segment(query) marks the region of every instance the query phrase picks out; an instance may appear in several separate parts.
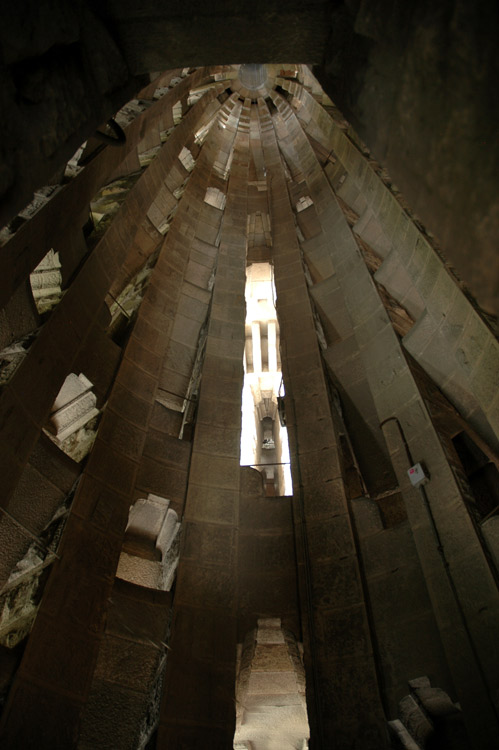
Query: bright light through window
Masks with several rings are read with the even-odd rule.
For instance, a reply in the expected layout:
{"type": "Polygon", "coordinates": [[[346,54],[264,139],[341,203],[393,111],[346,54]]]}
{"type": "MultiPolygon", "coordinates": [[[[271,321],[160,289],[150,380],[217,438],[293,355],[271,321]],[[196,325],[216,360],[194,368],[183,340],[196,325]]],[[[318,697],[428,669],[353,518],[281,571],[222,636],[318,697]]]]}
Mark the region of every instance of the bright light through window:
{"type": "Polygon", "coordinates": [[[254,466],[263,474],[266,495],[292,495],[292,489],[287,429],[280,423],[277,398],[284,395],[279,352],[279,332],[275,304],[275,291],[272,275],[272,266],[268,263],[252,263],[247,270],[246,295],[246,337],[244,362],[245,372],[242,403],[241,465],[254,466]]]}

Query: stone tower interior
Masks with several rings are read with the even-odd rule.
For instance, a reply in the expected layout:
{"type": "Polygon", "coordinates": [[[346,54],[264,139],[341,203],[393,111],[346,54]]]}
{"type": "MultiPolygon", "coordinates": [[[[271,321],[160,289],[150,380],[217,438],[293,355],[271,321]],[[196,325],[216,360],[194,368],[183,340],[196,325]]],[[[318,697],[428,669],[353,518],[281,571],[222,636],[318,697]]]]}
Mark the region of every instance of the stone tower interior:
{"type": "Polygon", "coordinates": [[[0,161],[0,460],[3,478],[0,511],[0,747],[17,749],[320,750],[496,750],[499,746],[499,354],[497,324],[499,197],[497,4],[484,1],[348,0],[230,3],[93,0],[6,0],[0,32],[2,118],[0,161]]]}

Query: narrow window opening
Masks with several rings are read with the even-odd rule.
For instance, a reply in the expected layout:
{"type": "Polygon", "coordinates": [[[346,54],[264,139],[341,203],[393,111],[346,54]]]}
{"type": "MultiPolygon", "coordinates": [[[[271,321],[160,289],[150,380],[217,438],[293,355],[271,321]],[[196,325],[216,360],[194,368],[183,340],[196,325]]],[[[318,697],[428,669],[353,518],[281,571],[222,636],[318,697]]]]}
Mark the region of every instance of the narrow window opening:
{"type": "Polygon", "coordinates": [[[292,487],[287,430],[279,408],[284,394],[279,349],[279,332],[275,306],[275,290],[272,277],[272,266],[268,263],[253,263],[247,268],[246,299],[247,308],[245,354],[244,360],[245,372],[242,403],[241,465],[254,467],[262,473],[266,496],[292,495],[292,487]]]}
{"type": "Polygon", "coordinates": [[[138,152],[138,156],[139,162],[141,168],[145,168],[151,164],[158,154],[161,147],[161,144],[153,147],[144,151],[139,150],[142,144],[139,144],[138,152]]]}
{"type": "Polygon", "coordinates": [[[11,343],[0,352],[0,388],[7,384],[25,358],[30,347],[36,338],[38,331],[34,331],[11,343]]]}

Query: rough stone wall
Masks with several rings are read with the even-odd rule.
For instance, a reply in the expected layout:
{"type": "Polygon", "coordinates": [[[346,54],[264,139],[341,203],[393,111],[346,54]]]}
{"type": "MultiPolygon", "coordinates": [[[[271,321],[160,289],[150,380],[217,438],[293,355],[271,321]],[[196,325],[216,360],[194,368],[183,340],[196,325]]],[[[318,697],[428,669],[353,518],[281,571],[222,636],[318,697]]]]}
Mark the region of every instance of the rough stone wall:
{"type": "MultiPolygon", "coordinates": [[[[141,307],[139,318],[129,339],[96,442],[75,499],[60,551],[60,558],[52,573],[25,657],[10,696],[10,703],[3,715],[5,741],[26,746],[69,746],[76,741],[80,714],[89,692],[110,593],[131,501],[145,491],[167,494],[181,506],[186,482],[186,464],[190,450],[189,444],[166,436],[159,450],[152,436],[146,446],[145,439],[152,415],[161,361],[170,337],[180,292],[179,284],[189,259],[188,252],[179,258],[175,251],[175,233],[168,234],[141,307]],[[40,688],[43,694],[28,726],[24,720],[25,706],[40,688]],[[166,480],[170,470],[178,477],[177,489],[166,480]],[[154,474],[141,460],[143,453],[157,468],[154,474]],[[62,710],[67,718],[62,726],[56,717],[62,710]],[[169,485],[168,493],[163,490],[164,481],[169,485]],[[48,705],[60,707],[56,714],[48,705]]],[[[197,125],[210,104],[212,116],[219,106],[211,93],[195,106],[179,126],[178,137],[170,140],[146,174],[147,179],[136,184],[120,212],[120,221],[114,223],[101,244],[101,253],[94,252],[37,340],[45,357],[50,349],[57,358],[53,361],[44,358],[46,373],[41,362],[37,380],[29,380],[27,392],[23,387],[27,382],[16,377],[16,386],[24,401],[43,399],[31,416],[43,417],[43,408],[71,363],[81,343],[78,334],[85,333],[99,303],[126,258],[138,223],[163,185],[163,170],[173,166],[180,150],[183,136],[197,125]],[[68,342],[64,354],[50,345],[51,334],[60,345],[68,342]]],[[[23,430],[24,425],[17,420],[17,430],[23,430]]],[[[177,217],[178,225],[183,221],[181,212],[177,217]]],[[[31,431],[36,435],[36,425],[32,422],[31,431]]],[[[23,449],[28,453],[29,443],[23,449]]]]}
{"type": "MultiPolygon", "coordinates": [[[[430,240],[409,217],[398,199],[379,177],[360,151],[321,106],[299,85],[281,80],[283,85],[300,103],[296,114],[306,130],[327,149],[329,158],[326,174],[334,190],[362,214],[354,230],[377,248],[383,260],[375,275],[376,280],[385,285],[392,294],[413,313],[416,323],[404,337],[404,346],[417,360],[460,411],[493,447],[497,445],[499,403],[497,374],[499,370],[499,345],[491,331],[434,249],[430,240]],[[378,234],[373,238],[374,224],[378,234]],[[365,228],[370,224],[369,234],[365,228]]],[[[307,248],[311,261],[315,260],[312,246],[307,248]]]]}
{"type": "Polygon", "coordinates": [[[83,714],[78,749],[123,750],[143,750],[157,723],[159,712],[159,698],[166,655],[165,642],[168,638],[168,629],[171,612],[171,594],[143,588],[116,579],[111,596],[106,631],[101,645],[87,705],[83,714]]]}
{"type": "Polygon", "coordinates": [[[245,310],[244,301],[246,254],[246,215],[249,156],[249,99],[242,104],[235,95],[231,115],[222,121],[229,145],[235,134],[233,164],[229,179],[224,219],[220,233],[218,256],[202,373],[196,428],[194,433],[172,625],[171,653],[167,665],[157,747],[201,747],[209,736],[212,748],[222,748],[232,744],[235,728],[235,710],[234,705],[237,620],[237,536],[240,477],[241,394],[242,390],[245,310]]]}
{"type": "Polygon", "coordinates": [[[259,99],[259,109],[262,146],[270,182],[270,196],[273,218],[273,250],[278,316],[281,334],[281,356],[286,387],[287,419],[292,456],[293,482],[299,494],[295,515],[301,597],[307,616],[304,624],[305,663],[307,674],[307,692],[311,733],[321,742],[378,748],[388,745],[379,694],[358,558],[340,465],[338,436],[333,423],[312,310],[305,278],[276,134],[293,150],[298,144],[285,132],[285,126],[280,118],[273,119],[264,101],[259,99]]]}
{"type": "Polygon", "coordinates": [[[419,217],[437,237],[445,254],[486,309],[497,310],[498,264],[494,238],[498,232],[498,151],[495,144],[499,113],[497,98],[493,93],[498,70],[495,39],[492,31],[498,24],[498,5],[488,0],[473,4],[463,0],[447,0],[436,4],[414,0],[399,6],[385,0],[373,2],[345,3],[331,8],[329,37],[317,75],[323,86],[390,174],[419,217]],[[479,247],[480,263],[475,255],[479,247]]]}
{"type": "MultiPolygon", "coordinates": [[[[35,446],[29,460],[22,473],[11,502],[10,513],[33,535],[41,534],[72,488],[80,473],[79,467],[70,459],[59,451],[43,433],[35,446]]],[[[26,553],[33,542],[33,537],[28,533],[24,532],[22,527],[12,523],[8,516],[0,514],[0,537],[2,548],[1,568],[3,582],[7,580],[14,566],[26,553]]]]}
{"type": "Polygon", "coordinates": [[[436,613],[440,634],[461,701],[467,704],[466,719],[470,733],[477,745],[490,743],[496,720],[493,701],[495,678],[490,668],[490,651],[487,645],[494,636],[487,617],[480,617],[480,613],[498,610],[499,602],[493,576],[470,518],[461,492],[450,467],[435,429],[400,348],[400,344],[348,225],[308,141],[290,107],[281,97],[275,96],[274,100],[282,120],[281,129],[285,128],[301,161],[302,167],[328,243],[328,254],[346,304],[379,421],[383,428],[395,472],[403,495],[431,600],[436,613]],[[425,461],[433,478],[426,492],[410,489],[407,473],[412,456],[425,461]],[[474,688],[470,688],[471,674],[464,683],[461,676],[466,652],[477,654],[474,688]],[[467,572],[470,567],[481,570],[479,587],[469,585],[467,572]],[[457,632],[462,640],[459,659],[454,651],[453,640],[457,632]],[[481,709],[484,719],[478,719],[476,696],[482,694],[481,709]],[[449,637],[449,624],[452,620],[453,636],[449,637]],[[451,521],[448,503],[454,507],[451,521]],[[446,600],[447,609],[437,603],[446,600]],[[403,451],[406,438],[409,452],[403,451]],[[462,542],[457,542],[458,534],[463,534],[462,542]]]}
{"type": "Polygon", "coordinates": [[[296,579],[296,564],[292,510],[292,499],[288,497],[265,497],[262,476],[258,471],[246,467],[241,469],[241,487],[238,572],[239,586],[239,611],[238,638],[241,642],[247,633],[254,628],[258,617],[280,617],[284,627],[294,632],[297,638],[301,638],[301,620],[298,607],[296,579]]]}
{"type": "Polygon", "coordinates": [[[497,6],[490,0],[470,4],[467,0],[446,0],[438,5],[414,0],[399,8],[385,0],[373,2],[297,3],[237,3],[221,14],[195,0],[173,15],[152,0],[145,6],[134,2],[74,3],[70,8],[61,0],[48,4],[8,2],[2,31],[3,111],[9,114],[2,126],[2,216],[5,223],[29,200],[34,189],[46,183],[87,137],[141,87],[131,73],[208,64],[232,63],[241,58],[270,62],[287,59],[320,64],[317,70],[321,82],[392,176],[429,229],[437,236],[445,253],[484,307],[494,309],[497,292],[497,266],[494,239],[497,234],[497,149],[495,145],[498,114],[495,87],[497,68],[493,30],[497,27],[497,6]]]}

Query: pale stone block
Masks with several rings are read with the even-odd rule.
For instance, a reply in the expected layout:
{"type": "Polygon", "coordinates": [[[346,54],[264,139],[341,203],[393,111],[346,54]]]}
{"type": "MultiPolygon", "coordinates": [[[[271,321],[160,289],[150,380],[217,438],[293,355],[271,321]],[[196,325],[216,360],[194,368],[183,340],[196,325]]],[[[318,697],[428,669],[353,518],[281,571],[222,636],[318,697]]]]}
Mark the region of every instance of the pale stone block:
{"type": "Polygon", "coordinates": [[[78,376],[72,372],[66,379],[54,403],[49,423],[47,427],[56,437],[59,442],[63,441],[99,414],[96,404],[97,400],[95,394],[91,393],[92,384],[81,372],[78,376]]]}
{"type": "Polygon", "coordinates": [[[56,411],[63,406],[67,404],[74,399],[82,395],[91,389],[92,383],[81,372],[78,376],[72,372],[66,379],[53,404],[53,411],[56,411]]]}
{"type": "Polygon", "coordinates": [[[409,227],[412,223],[408,215],[401,209],[395,226],[393,231],[392,238],[393,247],[407,259],[407,253],[403,251],[407,247],[406,240],[409,227]]]}
{"type": "Polygon", "coordinates": [[[285,642],[281,627],[281,618],[259,618],[258,621],[257,642],[270,644],[272,643],[279,644],[285,642]]]}
{"type": "Polygon", "coordinates": [[[433,733],[433,725],[425,713],[413,697],[409,695],[400,701],[399,707],[401,719],[404,725],[409,729],[411,733],[421,744],[424,747],[427,741],[433,733]]]}
{"type": "Polygon", "coordinates": [[[385,234],[382,227],[369,206],[361,215],[358,220],[353,226],[352,230],[374,249],[373,250],[383,257],[387,256],[392,246],[385,234]]]}
{"type": "Polygon", "coordinates": [[[364,279],[360,279],[357,284],[348,284],[345,288],[345,302],[354,327],[361,324],[373,315],[379,313],[382,308],[382,303],[369,277],[365,277],[364,279]]]}
{"type": "Polygon", "coordinates": [[[147,213],[147,216],[155,227],[159,229],[162,225],[166,217],[164,211],[155,204],[157,203],[152,203],[147,213]]]}
{"type": "Polygon", "coordinates": [[[399,231],[399,225],[402,232],[405,225],[406,225],[406,229],[400,242],[397,246],[399,253],[403,257],[405,262],[408,262],[412,257],[414,253],[416,245],[419,239],[420,235],[419,231],[408,216],[404,212],[401,216],[397,225],[397,231],[399,231]]]}
{"type": "Polygon", "coordinates": [[[352,506],[354,514],[356,530],[360,537],[362,537],[377,533],[383,530],[383,524],[378,505],[373,501],[367,498],[358,498],[352,501],[352,506]]]}
{"type": "Polygon", "coordinates": [[[248,690],[249,694],[276,694],[297,692],[297,684],[295,675],[290,666],[290,671],[282,672],[252,672],[250,676],[248,690]]]}
{"type": "Polygon", "coordinates": [[[34,272],[41,271],[50,271],[56,269],[61,268],[61,263],[59,257],[59,253],[55,251],[51,248],[42,260],[34,270],[34,272]]]}
{"type": "Polygon", "coordinates": [[[486,410],[499,391],[499,350],[497,342],[491,337],[484,349],[482,356],[474,365],[471,386],[473,391],[482,407],[486,410]]]}
{"type": "Polygon", "coordinates": [[[169,508],[169,500],[150,493],[147,498],[140,498],[131,508],[122,551],[118,565],[117,576],[142,586],[164,590],[170,590],[179,561],[179,539],[181,526],[176,512],[169,508]]]}

